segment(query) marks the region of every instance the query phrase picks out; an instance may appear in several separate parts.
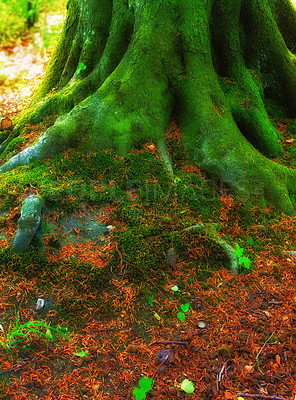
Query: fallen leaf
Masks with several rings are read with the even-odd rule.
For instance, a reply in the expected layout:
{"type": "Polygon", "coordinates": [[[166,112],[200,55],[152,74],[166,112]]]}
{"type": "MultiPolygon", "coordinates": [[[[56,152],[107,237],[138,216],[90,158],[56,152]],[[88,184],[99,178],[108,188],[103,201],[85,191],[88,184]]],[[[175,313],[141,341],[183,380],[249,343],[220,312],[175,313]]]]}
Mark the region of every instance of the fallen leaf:
{"type": "Polygon", "coordinates": [[[253,372],[254,368],[254,366],[252,365],[246,365],[244,368],[245,373],[248,373],[253,372]]]}
{"type": "Polygon", "coordinates": [[[226,391],[224,394],[225,399],[228,399],[229,400],[234,398],[234,395],[230,392],[226,391]]]}
{"type": "Polygon", "coordinates": [[[155,319],[156,318],[159,322],[161,318],[158,313],[155,312],[154,315],[155,319]]]}

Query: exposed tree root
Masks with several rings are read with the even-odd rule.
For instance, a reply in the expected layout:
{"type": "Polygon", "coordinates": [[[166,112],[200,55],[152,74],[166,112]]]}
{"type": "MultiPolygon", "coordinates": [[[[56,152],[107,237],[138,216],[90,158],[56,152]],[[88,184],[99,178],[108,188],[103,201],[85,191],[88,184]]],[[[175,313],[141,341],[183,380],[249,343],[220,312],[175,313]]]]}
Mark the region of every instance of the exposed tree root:
{"type": "Polygon", "coordinates": [[[281,155],[281,138],[269,120],[264,104],[265,96],[269,95],[295,115],[296,107],[296,78],[295,59],[290,50],[293,43],[291,33],[296,23],[292,18],[286,28],[282,22],[277,23],[273,13],[286,13],[287,1],[249,0],[204,0],[196,2],[181,2],[176,0],[166,3],[156,0],[152,4],[143,1],[103,0],[98,11],[95,1],[71,0],[63,34],[49,67],[43,84],[34,99],[31,106],[20,119],[13,133],[0,146],[0,154],[12,138],[20,134],[25,124],[37,123],[50,114],[60,115],[55,124],[47,130],[35,144],[13,157],[0,167],[0,174],[35,160],[46,158],[72,146],[88,153],[112,147],[121,154],[152,140],[157,144],[160,155],[169,173],[173,176],[173,169],[165,143],[165,133],[173,116],[183,132],[183,144],[192,162],[212,176],[225,183],[237,194],[264,207],[270,203],[292,216],[295,212],[289,194],[295,192],[296,173],[266,158],[281,155]]]}
{"type": "Polygon", "coordinates": [[[233,273],[236,277],[239,273],[238,260],[234,249],[230,244],[225,241],[218,235],[217,230],[219,228],[219,224],[204,224],[201,222],[195,225],[184,229],[186,231],[194,232],[199,231],[203,231],[209,239],[213,240],[216,243],[225,251],[228,256],[230,260],[230,268],[233,273]]]}

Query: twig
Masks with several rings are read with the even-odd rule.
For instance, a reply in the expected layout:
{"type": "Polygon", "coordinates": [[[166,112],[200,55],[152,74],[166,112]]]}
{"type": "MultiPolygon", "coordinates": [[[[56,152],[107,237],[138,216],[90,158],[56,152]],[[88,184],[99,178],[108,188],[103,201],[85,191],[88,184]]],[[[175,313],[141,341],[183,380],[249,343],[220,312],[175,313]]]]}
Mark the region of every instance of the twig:
{"type": "Polygon", "coordinates": [[[239,397],[248,397],[264,399],[275,400],[288,400],[288,399],[281,397],[273,396],[269,396],[258,394],[254,394],[240,393],[236,396],[239,397]]]}
{"type": "Polygon", "coordinates": [[[253,310],[241,310],[241,312],[249,315],[250,314],[254,314],[259,315],[265,317],[267,317],[267,315],[263,313],[253,310]]]}
{"type": "Polygon", "coordinates": [[[282,251],[282,253],[288,255],[296,257],[296,251],[282,251]]]}
{"type": "Polygon", "coordinates": [[[151,343],[151,345],[154,344],[173,344],[184,345],[188,345],[189,343],[185,341],[153,341],[155,342],[151,343]]]}
{"type": "Polygon", "coordinates": [[[266,376],[270,377],[276,380],[278,380],[282,382],[286,385],[290,387],[291,387],[293,386],[288,383],[283,379],[279,377],[272,375],[264,373],[263,375],[266,376]]]}
{"type": "Polygon", "coordinates": [[[0,375],[2,375],[19,369],[23,367],[28,364],[28,363],[32,361],[28,359],[22,359],[24,360],[20,360],[19,363],[23,361],[27,361],[26,362],[20,365],[14,365],[14,366],[10,368],[0,372],[0,375]]]}
{"type": "Polygon", "coordinates": [[[216,383],[217,391],[219,391],[219,385],[222,379],[223,374],[227,365],[229,360],[226,360],[226,361],[223,365],[220,371],[217,375],[216,383]]]}
{"type": "Polygon", "coordinates": [[[284,304],[283,301],[277,301],[279,302],[274,301],[270,301],[269,300],[268,305],[280,305],[284,304]]]}
{"type": "Polygon", "coordinates": [[[273,336],[275,332],[275,330],[274,330],[267,340],[266,340],[264,344],[261,348],[256,357],[256,359],[258,359],[260,355],[266,346],[273,336]]]}
{"type": "Polygon", "coordinates": [[[154,381],[154,379],[160,368],[168,359],[169,357],[169,353],[159,365],[156,370],[152,378],[154,381]]]}
{"type": "Polygon", "coordinates": [[[258,369],[260,373],[263,373],[260,367],[259,357],[262,352],[270,340],[273,336],[275,332],[275,330],[274,330],[267,340],[265,342],[258,353],[255,359],[257,364],[258,369]]]}

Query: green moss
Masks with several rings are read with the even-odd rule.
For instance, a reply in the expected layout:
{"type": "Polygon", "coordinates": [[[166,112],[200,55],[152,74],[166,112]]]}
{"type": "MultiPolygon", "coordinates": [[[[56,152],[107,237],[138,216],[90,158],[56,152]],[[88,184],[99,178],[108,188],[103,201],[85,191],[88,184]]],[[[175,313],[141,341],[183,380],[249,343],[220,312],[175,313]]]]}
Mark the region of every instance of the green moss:
{"type": "Polygon", "coordinates": [[[1,157],[4,158],[11,157],[17,152],[17,148],[21,146],[25,143],[25,139],[21,137],[17,137],[12,140],[11,141],[8,145],[5,150],[2,154],[1,157]]]}

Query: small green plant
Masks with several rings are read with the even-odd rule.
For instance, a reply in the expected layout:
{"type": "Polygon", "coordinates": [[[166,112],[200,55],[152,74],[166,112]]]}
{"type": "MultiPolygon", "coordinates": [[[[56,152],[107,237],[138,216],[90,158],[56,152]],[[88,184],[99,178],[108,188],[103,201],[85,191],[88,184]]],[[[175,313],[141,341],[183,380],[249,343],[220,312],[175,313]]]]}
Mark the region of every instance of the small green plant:
{"type": "Polygon", "coordinates": [[[189,311],[190,307],[190,303],[183,303],[185,304],[181,304],[180,309],[181,307],[181,311],[179,313],[178,311],[177,317],[183,322],[184,322],[186,317],[185,314],[185,313],[189,311]]]}
{"type": "Polygon", "coordinates": [[[80,62],[78,63],[77,74],[79,74],[87,68],[85,64],[82,62],[80,62]]]}
{"type": "Polygon", "coordinates": [[[153,383],[153,379],[149,377],[145,378],[146,377],[142,377],[139,382],[139,387],[137,387],[133,390],[133,394],[135,398],[135,400],[142,400],[146,398],[146,393],[150,391],[152,388],[153,383]]]}
{"type": "Polygon", "coordinates": [[[4,339],[0,340],[0,344],[6,351],[10,351],[14,348],[18,348],[18,345],[23,342],[27,339],[29,334],[34,334],[40,338],[44,339],[47,347],[48,341],[53,339],[54,335],[64,336],[63,337],[68,339],[67,329],[62,327],[55,328],[46,323],[42,321],[35,320],[29,321],[21,325],[19,323],[19,314],[18,312],[15,325],[13,328],[11,322],[7,334],[3,333],[4,339]]]}
{"type": "Polygon", "coordinates": [[[88,354],[90,353],[88,353],[84,351],[78,351],[80,352],[72,353],[76,356],[82,358],[90,355],[88,354]]]}
{"type": "Polygon", "coordinates": [[[236,257],[237,255],[238,260],[238,264],[242,266],[241,267],[245,269],[250,270],[250,264],[251,262],[249,258],[244,256],[243,254],[245,250],[238,245],[240,244],[235,244],[235,252],[234,250],[236,257]]]}
{"type": "Polygon", "coordinates": [[[184,379],[181,384],[181,390],[185,391],[187,393],[193,393],[193,392],[195,389],[193,384],[190,380],[186,379],[184,379]]]}

